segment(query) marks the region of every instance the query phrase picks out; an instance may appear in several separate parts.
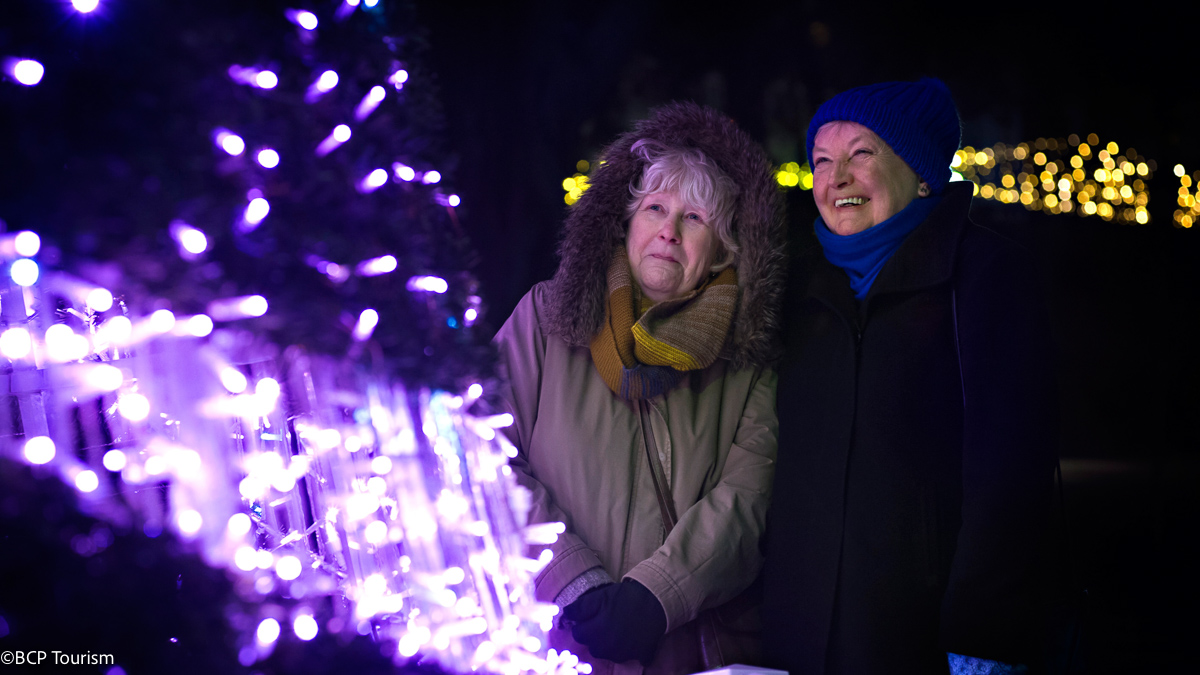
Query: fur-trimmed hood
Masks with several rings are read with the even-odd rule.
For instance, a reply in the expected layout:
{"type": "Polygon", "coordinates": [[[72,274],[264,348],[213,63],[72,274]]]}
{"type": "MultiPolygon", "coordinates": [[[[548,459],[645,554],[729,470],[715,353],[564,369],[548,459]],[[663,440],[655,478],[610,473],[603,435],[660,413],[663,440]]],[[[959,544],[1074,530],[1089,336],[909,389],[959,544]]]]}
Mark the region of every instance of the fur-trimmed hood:
{"type": "Polygon", "coordinates": [[[727,352],[735,368],[766,365],[778,355],[779,314],[786,274],[785,231],[781,198],[769,161],[760,147],[729,118],[712,109],[692,103],[678,102],[660,107],[604,150],[597,168],[589,178],[589,187],[568,214],[558,251],[561,263],[549,285],[546,329],[574,345],[586,346],[602,325],[607,291],[607,275],[613,248],[625,239],[628,223],[624,212],[631,196],[629,186],[643,171],[645,162],[629,151],[638,139],[651,138],[669,146],[697,148],[718,165],[740,188],[732,221],[740,249],[735,264],[738,274],[739,300],[727,352]]]}

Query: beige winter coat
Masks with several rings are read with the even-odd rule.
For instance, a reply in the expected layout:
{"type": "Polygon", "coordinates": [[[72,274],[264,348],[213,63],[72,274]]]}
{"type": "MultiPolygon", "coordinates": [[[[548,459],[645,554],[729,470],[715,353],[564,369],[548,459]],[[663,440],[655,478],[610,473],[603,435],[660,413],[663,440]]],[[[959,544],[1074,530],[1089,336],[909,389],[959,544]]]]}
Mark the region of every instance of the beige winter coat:
{"type": "MultiPolygon", "coordinates": [[[[701,670],[694,620],[700,611],[723,604],[741,593],[755,579],[762,563],[759,544],[772,483],[776,452],[775,371],[760,366],[733,371],[728,360],[720,359],[706,370],[691,372],[679,387],[651,401],[651,428],[674,497],[679,523],[665,540],[662,519],[650,474],[637,404],[616,397],[600,377],[586,347],[571,346],[544,328],[547,287],[543,282],[528,293],[495,337],[511,388],[508,398],[517,422],[509,432],[520,454],[512,463],[520,482],[534,492],[530,522],[562,521],[568,529],[551,548],[555,557],[536,579],[537,599],[551,602],[566,585],[588,569],[600,564],[614,580],[631,577],[657,596],[667,615],[668,631],[648,672],[681,673],[701,670]]],[[[572,641],[569,631],[554,630],[551,647],[566,648],[594,662],[597,673],[641,673],[643,668],[635,661],[618,664],[588,658],[586,648],[572,641]]]]}

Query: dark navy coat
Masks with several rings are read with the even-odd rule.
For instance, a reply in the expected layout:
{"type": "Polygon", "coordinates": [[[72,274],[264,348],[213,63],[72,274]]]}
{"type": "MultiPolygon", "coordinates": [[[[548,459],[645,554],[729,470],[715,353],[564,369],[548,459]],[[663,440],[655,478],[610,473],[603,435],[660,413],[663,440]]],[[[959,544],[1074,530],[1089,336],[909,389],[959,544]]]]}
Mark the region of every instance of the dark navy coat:
{"type": "Polygon", "coordinates": [[[1050,331],[1031,255],[1015,243],[968,220],[971,183],[951,183],[939,207],[898,247],[861,303],[854,298],[846,275],[817,252],[785,305],[786,356],[780,370],[778,401],[780,439],[773,505],[770,510],[764,584],[767,664],[798,674],[946,673],[946,651],[1018,664],[1034,659],[1034,571],[1051,504],[1058,429],[1050,331]]]}

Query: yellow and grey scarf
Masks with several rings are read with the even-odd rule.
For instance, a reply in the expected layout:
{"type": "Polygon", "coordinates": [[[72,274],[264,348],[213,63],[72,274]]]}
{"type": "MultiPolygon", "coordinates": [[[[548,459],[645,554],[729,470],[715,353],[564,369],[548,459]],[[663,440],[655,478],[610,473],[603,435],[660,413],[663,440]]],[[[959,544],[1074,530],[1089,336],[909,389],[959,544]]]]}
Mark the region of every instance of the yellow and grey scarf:
{"type": "Polygon", "coordinates": [[[590,350],[597,369],[605,382],[615,394],[627,400],[650,398],[664,393],[673,387],[687,371],[704,369],[713,363],[724,348],[735,312],[738,295],[737,274],[733,267],[727,268],[690,293],[680,298],[657,303],[637,317],[640,292],[633,279],[625,247],[620,245],[614,252],[608,273],[608,292],[604,323],[590,343],[590,350]]]}

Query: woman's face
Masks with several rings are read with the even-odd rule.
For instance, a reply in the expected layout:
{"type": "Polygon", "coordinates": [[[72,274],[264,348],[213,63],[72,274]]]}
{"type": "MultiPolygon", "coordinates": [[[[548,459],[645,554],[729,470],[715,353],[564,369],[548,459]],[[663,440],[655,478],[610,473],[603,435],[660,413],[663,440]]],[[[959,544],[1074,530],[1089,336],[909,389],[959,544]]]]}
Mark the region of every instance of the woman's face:
{"type": "Polygon", "coordinates": [[[655,302],[680,297],[695,289],[706,276],[715,261],[720,239],[708,221],[708,215],[704,209],[684,202],[674,191],[646,194],[631,219],[626,238],[627,251],[633,276],[645,296],[655,302]]]}
{"type": "Polygon", "coordinates": [[[820,127],[814,140],[813,155],[813,188],[817,207],[828,229],[839,235],[856,234],[882,222],[899,212],[917,197],[921,179],[873,130],[855,122],[837,121],[827,123],[820,127]]]}

